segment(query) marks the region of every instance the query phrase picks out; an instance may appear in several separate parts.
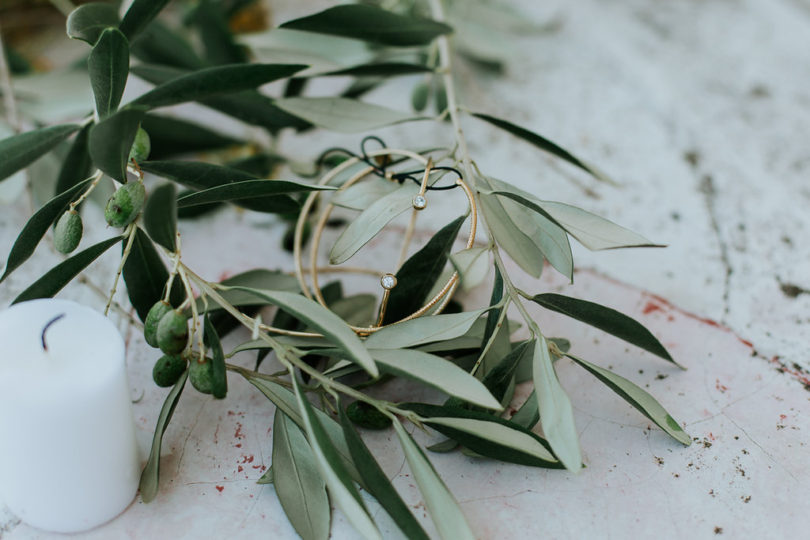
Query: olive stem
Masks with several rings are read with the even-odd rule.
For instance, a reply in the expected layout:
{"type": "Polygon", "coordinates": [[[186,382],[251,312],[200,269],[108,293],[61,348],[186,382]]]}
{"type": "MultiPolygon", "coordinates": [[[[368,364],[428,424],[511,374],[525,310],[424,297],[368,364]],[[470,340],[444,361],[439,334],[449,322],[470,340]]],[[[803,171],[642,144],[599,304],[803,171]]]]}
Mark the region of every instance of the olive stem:
{"type": "Polygon", "coordinates": [[[91,183],[81,196],[74,201],[70,203],[69,211],[74,211],[76,207],[80,205],[90,194],[97,186],[103,176],[102,170],[97,170],[92,177],[93,179],[91,183]]]}
{"type": "Polygon", "coordinates": [[[131,250],[137,231],[137,226],[135,222],[130,224],[122,237],[126,237],[127,241],[125,247],[122,257],[116,272],[112,287],[109,294],[107,303],[104,311],[104,315],[107,316],[111,307],[123,269],[131,250]]]}

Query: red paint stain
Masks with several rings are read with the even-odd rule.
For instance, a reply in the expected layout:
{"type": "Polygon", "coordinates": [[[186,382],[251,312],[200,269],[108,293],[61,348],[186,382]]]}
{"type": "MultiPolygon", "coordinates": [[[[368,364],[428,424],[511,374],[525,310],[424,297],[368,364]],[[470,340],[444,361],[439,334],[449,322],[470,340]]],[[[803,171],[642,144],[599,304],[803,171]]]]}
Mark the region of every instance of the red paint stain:
{"type": "Polygon", "coordinates": [[[715,385],[716,389],[722,393],[724,393],[728,391],[728,387],[720,383],[719,379],[716,379],[716,383],[715,385]]]}
{"type": "Polygon", "coordinates": [[[243,427],[241,423],[237,422],[237,426],[236,430],[234,434],[234,438],[239,439],[243,439],[244,435],[242,431],[242,427],[243,427]]]}
{"type": "Polygon", "coordinates": [[[242,461],[237,463],[247,464],[248,463],[252,463],[254,460],[254,455],[248,455],[242,454],[242,461]]]}
{"type": "Polygon", "coordinates": [[[779,417],[780,421],[784,421],[787,417],[788,416],[784,414],[780,414],[779,417]]]}
{"type": "Polygon", "coordinates": [[[241,448],[242,446],[242,444],[240,443],[233,445],[237,448],[241,448]]]}
{"type": "Polygon", "coordinates": [[[715,437],[712,432],[709,432],[708,436],[710,440],[714,441],[716,440],[715,437]]]}
{"type": "Polygon", "coordinates": [[[243,472],[244,469],[243,468],[241,465],[239,465],[237,471],[238,472],[243,472]]]}
{"type": "Polygon", "coordinates": [[[214,443],[217,444],[218,444],[218,439],[219,425],[218,423],[214,434],[214,443]]]}
{"type": "Polygon", "coordinates": [[[643,309],[643,314],[647,315],[654,312],[659,311],[664,311],[661,305],[658,304],[654,302],[647,302],[647,303],[643,309]]]}
{"type": "Polygon", "coordinates": [[[255,469],[259,470],[262,472],[264,472],[266,470],[266,466],[262,465],[253,465],[252,468],[255,469]]]}
{"type": "Polygon", "coordinates": [[[223,492],[224,488],[224,486],[220,486],[218,485],[214,487],[221,493],[223,492]]]}

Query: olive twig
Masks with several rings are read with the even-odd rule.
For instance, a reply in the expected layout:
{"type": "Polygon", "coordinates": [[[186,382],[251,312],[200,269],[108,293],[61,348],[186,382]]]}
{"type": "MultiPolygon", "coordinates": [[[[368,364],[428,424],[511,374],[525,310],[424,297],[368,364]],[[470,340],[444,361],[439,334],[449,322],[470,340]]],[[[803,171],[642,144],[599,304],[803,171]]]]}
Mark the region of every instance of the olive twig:
{"type": "Polygon", "coordinates": [[[107,316],[113,301],[122,272],[132,248],[137,231],[137,226],[134,222],[130,224],[122,237],[127,239],[126,245],[113,282],[104,311],[104,315],[107,316]]]}

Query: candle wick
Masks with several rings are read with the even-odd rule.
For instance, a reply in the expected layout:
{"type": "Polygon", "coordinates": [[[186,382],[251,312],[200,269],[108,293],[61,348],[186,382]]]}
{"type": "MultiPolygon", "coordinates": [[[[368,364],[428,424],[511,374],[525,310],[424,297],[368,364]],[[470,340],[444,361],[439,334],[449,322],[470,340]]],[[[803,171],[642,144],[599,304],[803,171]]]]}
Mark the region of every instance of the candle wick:
{"type": "Polygon", "coordinates": [[[46,323],[42,331],[41,338],[42,347],[44,351],[48,351],[46,340],[46,333],[51,326],[56,322],[65,317],[66,313],[61,313],[63,314],[58,315],[46,323]]]}

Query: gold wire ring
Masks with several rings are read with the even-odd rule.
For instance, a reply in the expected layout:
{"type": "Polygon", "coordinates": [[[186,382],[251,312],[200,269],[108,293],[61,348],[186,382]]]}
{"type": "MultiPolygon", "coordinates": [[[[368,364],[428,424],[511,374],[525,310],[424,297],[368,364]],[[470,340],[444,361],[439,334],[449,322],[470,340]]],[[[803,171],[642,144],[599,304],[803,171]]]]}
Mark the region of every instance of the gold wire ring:
{"type": "MultiPolygon", "coordinates": [[[[318,282],[318,273],[322,271],[328,272],[333,271],[340,272],[344,271],[341,267],[326,268],[317,266],[317,259],[322,233],[334,207],[333,203],[328,203],[321,213],[312,234],[312,246],[310,252],[310,268],[306,269],[311,276],[312,283],[311,290],[304,277],[305,271],[302,260],[303,231],[308,217],[317,197],[321,195],[321,191],[312,191],[304,202],[295,227],[293,252],[295,265],[295,273],[304,295],[327,307],[318,282]]],[[[440,313],[446,306],[458,285],[459,278],[458,272],[454,272],[438,293],[417,311],[392,324],[410,320],[423,315],[436,306],[434,313],[440,313]]],[[[430,172],[432,167],[432,159],[407,150],[385,148],[365,154],[371,158],[396,155],[413,159],[425,166],[425,173],[421,183],[418,196],[424,197],[430,172]]],[[[470,232],[466,246],[467,250],[474,245],[477,227],[477,205],[472,191],[462,178],[458,178],[455,183],[462,188],[469,202],[471,219],[470,232]]],[[[329,171],[317,185],[328,185],[343,171],[361,162],[360,157],[352,157],[329,171]]],[[[379,323],[375,326],[361,327],[350,325],[353,331],[360,335],[368,335],[384,327],[381,323],[390,289],[385,287],[379,323]]],[[[336,193],[366,178],[375,168],[368,165],[356,173],[343,183],[336,193]]],[[[410,228],[415,221],[416,215],[425,205],[418,206],[415,200],[410,228]]],[[[295,335],[319,336],[319,334],[296,331],[295,335]]],[[[271,327],[264,327],[265,330],[291,333],[271,327]]],[[[408,237],[402,253],[407,250],[408,237]]],[[[365,269],[363,273],[372,273],[365,269]]],[[[382,274],[375,271],[375,275],[382,274]]]]}

